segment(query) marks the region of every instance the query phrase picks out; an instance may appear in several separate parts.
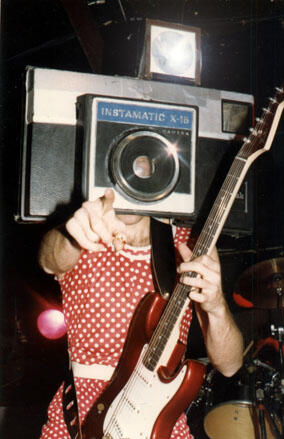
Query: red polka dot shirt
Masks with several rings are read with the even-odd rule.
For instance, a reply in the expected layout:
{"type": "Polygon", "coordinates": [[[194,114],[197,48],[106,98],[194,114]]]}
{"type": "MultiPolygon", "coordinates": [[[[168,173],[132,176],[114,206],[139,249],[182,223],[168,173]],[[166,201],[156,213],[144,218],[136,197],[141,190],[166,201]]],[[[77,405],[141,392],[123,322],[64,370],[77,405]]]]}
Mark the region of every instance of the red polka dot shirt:
{"type": "MultiPolygon", "coordinates": [[[[69,352],[71,360],[85,365],[98,364],[116,366],[120,357],[127,334],[128,327],[134,312],[139,302],[146,293],[154,291],[153,281],[150,264],[151,250],[150,246],[142,247],[134,247],[125,245],[124,249],[116,254],[111,247],[105,247],[105,251],[96,252],[82,251],[80,259],[74,268],[58,279],[61,287],[63,307],[68,333],[69,352]]],[[[48,409],[48,420],[42,430],[42,439],[65,439],[70,438],[64,421],[62,407],[62,385],[54,397],[48,409]]],[[[76,390],[81,422],[97,398],[108,383],[102,380],[75,377],[76,390]]],[[[185,413],[178,420],[172,432],[171,439],[191,439],[185,413]]],[[[190,307],[181,322],[180,329],[180,340],[186,345],[188,332],[192,314],[190,307]]],[[[174,231],[174,239],[175,247],[179,243],[188,241],[190,233],[189,229],[177,227],[174,231]]]]}

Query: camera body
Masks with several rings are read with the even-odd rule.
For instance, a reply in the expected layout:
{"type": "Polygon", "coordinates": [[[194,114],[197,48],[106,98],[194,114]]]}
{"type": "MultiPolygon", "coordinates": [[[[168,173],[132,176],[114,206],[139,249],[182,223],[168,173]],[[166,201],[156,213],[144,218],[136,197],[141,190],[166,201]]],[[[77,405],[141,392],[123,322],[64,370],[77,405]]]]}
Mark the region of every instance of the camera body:
{"type": "Polygon", "coordinates": [[[79,127],[83,129],[83,134],[78,137],[83,139],[83,158],[82,191],[85,199],[94,200],[103,195],[107,188],[113,188],[115,195],[115,201],[114,206],[117,212],[171,217],[192,215],[195,208],[195,153],[196,149],[198,113],[197,108],[192,107],[116,98],[88,94],[77,99],[77,115],[79,127]]]}
{"type": "MultiPolygon", "coordinates": [[[[150,213],[154,216],[174,216],[190,225],[197,223],[208,214],[244,137],[248,134],[252,121],[254,99],[252,95],[237,92],[126,77],[112,76],[40,68],[29,66],[26,73],[26,96],[20,170],[19,201],[15,219],[22,223],[39,223],[48,220],[63,221],[87,198],[91,199],[102,194],[105,188],[112,187],[116,193],[116,208],[124,212],[150,213]],[[100,102],[105,110],[99,117],[97,107],[100,102]],[[169,161],[165,160],[169,151],[169,161]],[[160,174],[159,168],[166,171],[160,174]]],[[[222,232],[234,236],[251,234],[253,229],[254,181],[253,168],[246,176],[237,196],[222,232]]]]}

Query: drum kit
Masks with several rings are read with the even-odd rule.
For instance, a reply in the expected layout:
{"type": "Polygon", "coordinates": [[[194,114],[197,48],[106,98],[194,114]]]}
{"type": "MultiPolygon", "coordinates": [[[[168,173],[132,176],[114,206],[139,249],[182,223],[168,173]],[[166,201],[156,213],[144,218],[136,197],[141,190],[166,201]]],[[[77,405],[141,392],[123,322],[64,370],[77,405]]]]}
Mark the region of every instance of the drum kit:
{"type": "Polygon", "coordinates": [[[236,316],[237,323],[244,334],[244,338],[247,345],[243,354],[244,358],[243,366],[239,372],[231,378],[225,378],[215,369],[208,364],[206,377],[202,388],[196,400],[192,402],[188,410],[188,416],[189,424],[196,439],[284,439],[284,363],[283,359],[284,323],[284,256],[260,262],[244,271],[238,280],[236,287],[235,300],[239,305],[248,307],[236,316]],[[197,420],[202,415],[201,427],[197,420]]]}

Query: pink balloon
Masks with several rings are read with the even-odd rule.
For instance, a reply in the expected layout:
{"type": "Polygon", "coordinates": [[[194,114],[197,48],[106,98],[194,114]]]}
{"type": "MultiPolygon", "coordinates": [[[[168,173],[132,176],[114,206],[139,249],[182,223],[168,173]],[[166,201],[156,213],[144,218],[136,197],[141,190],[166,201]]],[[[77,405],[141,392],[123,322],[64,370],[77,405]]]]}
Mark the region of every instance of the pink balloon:
{"type": "Polygon", "coordinates": [[[66,332],[66,326],[63,313],[61,311],[54,309],[49,309],[42,312],[39,316],[37,320],[37,326],[41,334],[45,337],[49,339],[57,339],[63,336],[66,332]]]}

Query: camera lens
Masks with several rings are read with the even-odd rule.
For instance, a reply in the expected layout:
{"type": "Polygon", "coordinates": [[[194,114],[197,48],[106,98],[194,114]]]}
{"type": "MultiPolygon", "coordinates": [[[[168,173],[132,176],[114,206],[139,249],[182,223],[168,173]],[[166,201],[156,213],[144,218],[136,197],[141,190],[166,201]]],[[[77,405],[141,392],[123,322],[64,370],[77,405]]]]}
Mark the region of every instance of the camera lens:
{"type": "Polygon", "coordinates": [[[143,130],[130,133],[121,139],[114,148],[111,156],[110,165],[110,169],[113,181],[124,195],[140,202],[151,202],[159,200],[169,195],[174,188],[178,180],[179,174],[179,164],[178,155],[175,147],[167,138],[156,132],[143,130]]]}

